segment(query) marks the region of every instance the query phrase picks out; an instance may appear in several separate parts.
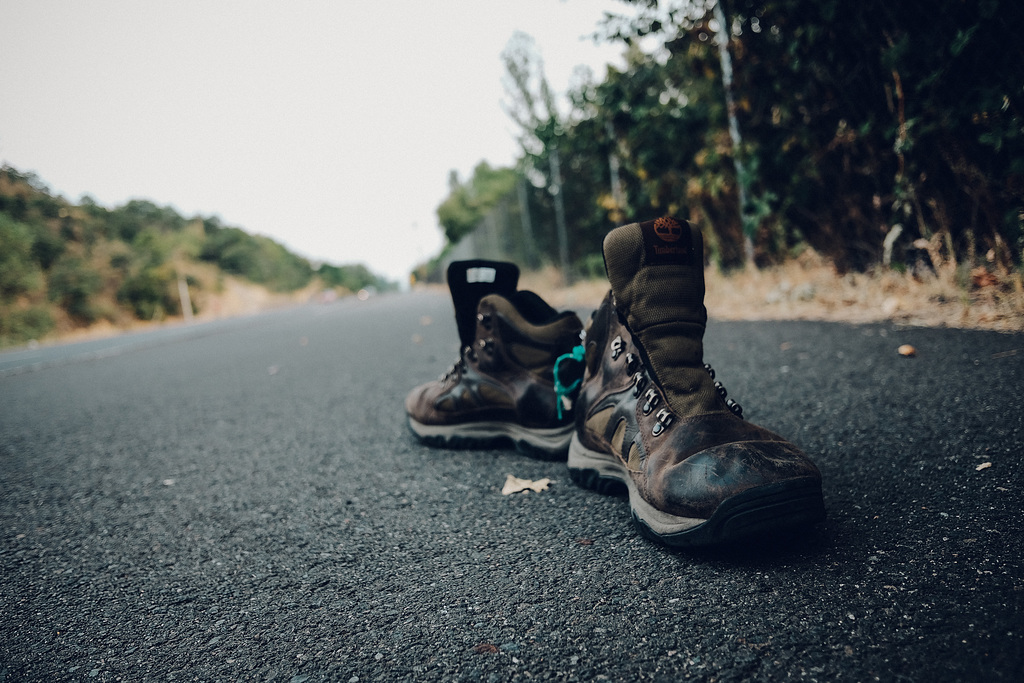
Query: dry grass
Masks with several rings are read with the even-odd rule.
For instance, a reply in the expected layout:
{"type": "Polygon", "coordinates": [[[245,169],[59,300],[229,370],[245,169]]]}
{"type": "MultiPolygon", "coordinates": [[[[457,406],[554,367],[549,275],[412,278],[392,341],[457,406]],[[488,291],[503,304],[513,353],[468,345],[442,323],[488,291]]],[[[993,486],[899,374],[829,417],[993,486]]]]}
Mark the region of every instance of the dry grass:
{"type": "MultiPolygon", "coordinates": [[[[920,277],[881,268],[865,274],[838,275],[832,267],[814,253],[807,250],[800,258],[773,268],[724,274],[715,268],[706,269],[706,305],[711,317],[724,320],[820,320],[858,323],[888,321],[921,326],[1024,331],[1024,291],[1020,273],[992,266],[959,273],[954,265],[945,265],[920,277]]],[[[201,312],[196,317],[197,321],[244,315],[307,302],[315,298],[321,287],[315,282],[301,291],[286,294],[272,293],[265,288],[233,277],[196,269],[188,273],[203,283],[195,295],[201,312]]],[[[557,308],[588,311],[597,307],[609,289],[606,280],[584,280],[565,288],[560,272],[552,267],[521,275],[520,288],[533,290],[557,308]]],[[[67,342],[113,335],[122,332],[181,322],[179,317],[156,322],[130,321],[117,324],[102,321],[86,329],[62,330],[47,342],[67,342]]]]}
{"type": "MultiPolygon", "coordinates": [[[[920,326],[1024,331],[1024,291],[1020,273],[994,267],[981,267],[968,271],[958,271],[955,265],[947,264],[919,276],[881,268],[869,273],[840,275],[814,252],[807,251],[799,258],[777,267],[724,274],[715,268],[706,270],[706,304],[710,317],[727,320],[795,319],[852,322],[873,322],[888,321],[920,326]]],[[[559,308],[586,309],[596,307],[609,288],[605,281],[583,281],[565,289],[560,273],[550,268],[534,273],[523,274],[521,287],[536,291],[559,308]]]]}
{"type": "MultiPolygon", "coordinates": [[[[200,282],[201,286],[191,293],[193,300],[200,312],[193,317],[197,321],[205,321],[249,315],[261,312],[305,303],[313,299],[323,289],[317,280],[301,290],[285,293],[272,292],[264,287],[230,275],[223,274],[212,265],[191,263],[183,267],[179,266],[179,272],[189,275],[200,282]]],[[[87,327],[74,327],[70,324],[59,325],[55,333],[46,339],[43,343],[66,343],[107,337],[130,331],[141,331],[165,325],[183,324],[182,316],[174,316],[152,321],[143,321],[123,316],[115,321],[101,320],[87,327]]]]}

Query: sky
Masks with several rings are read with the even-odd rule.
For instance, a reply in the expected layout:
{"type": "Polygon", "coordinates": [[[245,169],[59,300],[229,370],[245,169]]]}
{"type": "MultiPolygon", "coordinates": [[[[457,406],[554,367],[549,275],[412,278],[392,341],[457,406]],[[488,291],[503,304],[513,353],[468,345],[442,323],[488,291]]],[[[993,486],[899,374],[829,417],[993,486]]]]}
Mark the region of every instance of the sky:
{"type": "Polygon", "coordinates": [[[504,113],[501,52],[517,30],[534,37],[551,87],[562,94],[576,66],[588,65],[601,80],[607,63],[622,64],[621,45],[596,44],[590,39],[605,11],[624,12],[629,6],[615,0],[518,0],[509,4],[479,0],[393,0],[389,2],[224,0],[0,0],[0,162],[37,175],[54,192],[76,203],[85,193],[109,209],[136,198],[171,206],[185,217],[217,215],[223,223],[271,237],[308,259],[336,264],[362,263],[389,279],[405,282],[412,267],[438,253],[444,241],[434,210],[447,196],[450,170],[465,180],[480,161],[507,167],[517,159],[516,125],[504,113]]]}

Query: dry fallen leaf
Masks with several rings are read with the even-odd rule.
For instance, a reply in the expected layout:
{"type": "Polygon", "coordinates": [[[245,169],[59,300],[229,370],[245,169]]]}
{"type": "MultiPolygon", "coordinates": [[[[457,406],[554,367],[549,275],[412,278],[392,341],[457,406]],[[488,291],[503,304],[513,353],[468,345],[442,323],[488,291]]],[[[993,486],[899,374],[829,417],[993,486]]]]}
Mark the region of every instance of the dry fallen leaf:
{"type": "Polygon", "coordinates": [[[986,462],[981,464],[980,464],[976,467],[976,471],[981,471],[989,468],[993,466],[991,462],[986,462]]]}
{"type": "Polygon", "coordinates": [[[480,654],[491,654],[496,653],[500,650],[494,645],[489,643],[481,643],[473,647],[474,651],[480,654]]]}
{"type": "Polygon", "coordinates": [[[905,344],[900,346],[897,350],[900,355],[907,357],[915,357],[917,352],[916,348],[909,344],[905,344]]]}
{"type": "Polygon", "coordinates": [[[509,495],[520,492],[530,490],[537,492],[545,491],[551,482],[550,478],[545,478],[535,481],[518,478],[510,474],[508,474],[502,490],[502,495],[509,495]]]}

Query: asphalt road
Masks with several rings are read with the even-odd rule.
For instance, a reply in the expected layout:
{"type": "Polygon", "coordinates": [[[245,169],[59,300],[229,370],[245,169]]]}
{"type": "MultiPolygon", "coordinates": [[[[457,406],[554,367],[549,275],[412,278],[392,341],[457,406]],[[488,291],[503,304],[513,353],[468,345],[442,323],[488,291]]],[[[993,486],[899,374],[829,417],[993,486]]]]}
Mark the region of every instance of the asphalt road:
{"type": "Polygon", "coordinates": [[[724,551],[673,552],[641,539],[632,527],[625,500],[576,488],[561,464],[535,461],[511,452],[433,450],[416,444],[406,429],[401,401],[412,385],[437,376],[455,359],[457,339],[449,301],[438,294],[407,294],[289,310],[119,347],[36,362],[0,358],[0,515],[0,681],[272,680],[285,682],[407,680],[1021,681],[1024,670],[1024,574],[1021,453],[1024,442],[1024,335],[806,322],[710,323],[705,354],[748,418],[790,437],[811,454],[823,472],[828,520],[812,533],[724,551]],[[555,481],[546,492],[501,496],[508,475],[555,481]],[[896,354],[900,343],[917,347],[915,359],[896,354]]]}

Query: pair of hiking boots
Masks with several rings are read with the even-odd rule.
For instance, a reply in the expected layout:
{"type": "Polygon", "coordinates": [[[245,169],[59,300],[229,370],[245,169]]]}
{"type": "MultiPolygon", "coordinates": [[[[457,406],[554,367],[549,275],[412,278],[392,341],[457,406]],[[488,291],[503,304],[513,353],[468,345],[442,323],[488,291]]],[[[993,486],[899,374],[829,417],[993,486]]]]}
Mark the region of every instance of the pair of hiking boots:
{"type": "Polygon", "coordinates": [[[820,473],[803,452],[776,434],[747,422],[703,359],[703,338],[707,317],[704,305],[703,246],[700,232],[681,220],[665,218],[618,227],[605,237],[603,251],[611,289],[585,328],[573,312],[558,312],[532,292],[518,290],[518,269],[512,264],[488,261],[456,261],[447,270],[462,350],[459,359],[441,379],[415,388],[405,400],[411,431],[428,445],[454,447],[486,447],[510,443],[531,455],[555,459],[567,457],[570,476],[577,484],[608,494],[626,488],[633,518],[642,535],[670,546],[699,546],[734,542],[768,532],[811,524],[824,518],[820,473]]]}

